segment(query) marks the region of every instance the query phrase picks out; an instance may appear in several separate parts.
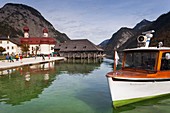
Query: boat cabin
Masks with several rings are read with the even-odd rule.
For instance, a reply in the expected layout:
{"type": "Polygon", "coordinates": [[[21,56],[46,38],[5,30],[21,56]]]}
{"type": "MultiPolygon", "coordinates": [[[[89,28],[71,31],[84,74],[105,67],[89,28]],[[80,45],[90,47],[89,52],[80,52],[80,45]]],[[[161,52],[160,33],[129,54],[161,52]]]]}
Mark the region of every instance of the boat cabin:
{"type": "Polygon", "coordinates": [[[124,75],[129,78],[170,78],[170,48],[160,47],[161,48],[154,47],[150,47],[146,48],[144,47],[140,47],[142,48],[129,49],[125,49],[124,51],[124,55],[122,67],[122,70],[121,70],[115,71],[119,73],[119,74],[116,74],[117,78],[120,75],[120,77],[125,77],[124,75]],[[132,73],[134,73],[130,76],[126,76],[128,75],[128,71],[132,73]],[[120,74],[120,72],[121,71],[122,74],[120,74]],[[134,75],[133,77],[132,75],[134,75]]]}

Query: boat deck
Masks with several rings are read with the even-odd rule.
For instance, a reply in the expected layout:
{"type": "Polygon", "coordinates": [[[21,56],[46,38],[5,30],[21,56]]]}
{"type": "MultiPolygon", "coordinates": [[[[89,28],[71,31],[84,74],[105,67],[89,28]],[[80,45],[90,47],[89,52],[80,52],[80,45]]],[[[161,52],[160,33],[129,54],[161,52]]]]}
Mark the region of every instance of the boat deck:
{"type": "Polygon", "coordinates": [[[122,79],[126,80],[124,79],[131,80],[170,80],[170,71],[159,72],[151,73],[143,72],[133,71],[129,71],[120,70],[116,71],[107,73],[106,77],[107,75],[107,77],[111,77],[115,79],[120,79],[124,80],[122,79]]]}

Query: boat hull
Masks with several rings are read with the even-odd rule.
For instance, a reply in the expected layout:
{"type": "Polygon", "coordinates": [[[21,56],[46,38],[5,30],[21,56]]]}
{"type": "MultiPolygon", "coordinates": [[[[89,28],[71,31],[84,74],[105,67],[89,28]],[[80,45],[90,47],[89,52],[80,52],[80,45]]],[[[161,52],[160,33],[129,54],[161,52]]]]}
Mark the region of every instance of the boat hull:
{"type": "Polygon", "coordinates": [[[136,102],[151,98],[154,98],[165,94],[169,94],[170,92],[170,81],[168,80],[154,81],[149,80],[144,81],[126,80],[117,80],[112,77],[108,77],[107,76],[109,85],[112,101],[113,101],[113,105],[114,107],[118,107],[122,106],[136,102]]]}

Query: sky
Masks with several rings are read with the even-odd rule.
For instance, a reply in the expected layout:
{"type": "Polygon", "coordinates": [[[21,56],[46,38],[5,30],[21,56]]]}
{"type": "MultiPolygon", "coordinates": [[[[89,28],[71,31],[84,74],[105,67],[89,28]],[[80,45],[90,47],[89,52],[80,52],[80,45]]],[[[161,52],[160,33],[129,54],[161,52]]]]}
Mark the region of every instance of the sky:
{"type": "Polygon", "coordinates": [[[39,11],[45,19],[49,21],[54,27],[57,30],[62,33],[65,33],[71,39],[87,39],[97,45],[101,43],[103,41],[107,39],[110,39],[113,34],[118,31],[121,27],[125,27],[132,28],[138,23],[144,19],[146,19],[150,21],[154,21],[155,20],[161,15],[169,12],[170,10],[170,0],[0,0],[0,7],[2,7],[7,3],[15,3],[24,4],[32,7],[39,11]]]}

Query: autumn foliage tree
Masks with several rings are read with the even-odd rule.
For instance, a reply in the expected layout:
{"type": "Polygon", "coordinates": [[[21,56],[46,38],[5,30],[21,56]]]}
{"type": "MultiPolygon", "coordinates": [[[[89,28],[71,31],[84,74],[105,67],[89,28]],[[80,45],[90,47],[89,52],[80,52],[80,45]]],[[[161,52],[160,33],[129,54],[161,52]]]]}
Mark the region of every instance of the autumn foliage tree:
{"type": "Polygon", "coordinates": [[[6,51],[6,49],[0,46],[0,54],[5,51],[6,51]]]}
{"type": "Polygon", "coordinates": [[[21,47],[22,52],[27,54],[26,55],[27,57],[28,52],[30,47],[29,44],[22,44],[21,47]]]}

